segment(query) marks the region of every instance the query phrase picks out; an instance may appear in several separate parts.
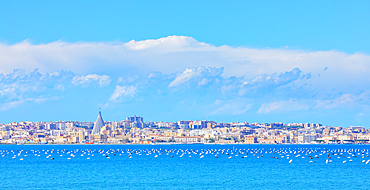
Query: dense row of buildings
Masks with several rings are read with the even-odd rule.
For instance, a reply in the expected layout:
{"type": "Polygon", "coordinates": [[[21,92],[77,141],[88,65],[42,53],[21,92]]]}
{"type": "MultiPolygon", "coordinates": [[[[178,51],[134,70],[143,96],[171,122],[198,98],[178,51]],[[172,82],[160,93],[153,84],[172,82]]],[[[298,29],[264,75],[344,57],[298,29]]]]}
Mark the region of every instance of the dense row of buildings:
{"type": "Polygon", "coordinates": [[[133,116],[121,121],[104,121],[99,111],[98,119],[94,122],[81,122],[69,121],[47,122],[15,122],[7,124],[0,124],[0,143],[7,144],[45,143],[52,144],[68,144],[83,143],[87,144],[100,143],[110,143],[114,144],[131,143],[140,144],[163,143],[185,143],[189,144],[198,143],[213,143],[224,144],[231,143],[254,144],[294,144],[321,143],[335,144],[358,143],[368,143],[370,139],[370,131],[361,126],[339,127],[324,126],[320,124],[300,123],[291,123],[287,124],[279,123],[218,123],[206,120],[200,121],[157,122],[144,122],[142,117],[133,116]]]}

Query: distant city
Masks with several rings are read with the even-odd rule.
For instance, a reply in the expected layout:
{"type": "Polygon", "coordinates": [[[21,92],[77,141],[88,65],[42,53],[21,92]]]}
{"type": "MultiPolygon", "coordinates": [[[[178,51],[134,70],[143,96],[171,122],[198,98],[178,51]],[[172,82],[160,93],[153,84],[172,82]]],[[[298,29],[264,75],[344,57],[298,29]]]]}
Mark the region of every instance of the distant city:
{"type": "Polygon", "coordinates": [[[366,130],[363,126],[338,127],[326,126],[321,124],[307,123],[291,123],[285,124],[280,122],[272,123],[252,123],[244,122],[218,123],[213,121],[203,120],[188,121],[166,122],[145,122],[143,117],[136,116],[128,117],[122,121],[104,121],[100,110],[95,122],[62,121],[50,122],[32,122],[28,121],[20,122],[14,122],[7,124],[0,124],[0,143],[3,144],[166,144],[270,144],[367,144],[370,139],[370,130],[366,130]]]}

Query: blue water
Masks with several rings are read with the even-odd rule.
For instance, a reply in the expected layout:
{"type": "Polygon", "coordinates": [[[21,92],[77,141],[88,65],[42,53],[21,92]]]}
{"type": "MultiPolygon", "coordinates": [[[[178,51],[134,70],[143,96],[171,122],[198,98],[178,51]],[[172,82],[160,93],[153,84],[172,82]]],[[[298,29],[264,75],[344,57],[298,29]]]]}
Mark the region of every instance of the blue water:
{"type": "Polygon", "coordinates": [[[369,146],[365,145],[0,145],[0,189],[337,189],[370,189],[370,180],[368,176],[370,165],[363,162],[370,159],[367,155],[369,146]],[[220,151],[217,158],[209,150],[221,150],[225,149],[224,155],[220,151]],[[326,164],[327,152],[330,152],[332,163],[326,164]],[[332,151],[342,151],[342,156],[332,155],[332,151]],[[180,156],[184,150],[188,150],[191,154],[180,156]],[[299,150],[305,153],[290,153],[299,150]],[[151,151],[149,156],[144,150],[151,151]],[[200,158],[201,151],[205,157],[200,158]],[[164,152],[157,157],[159,151],[164,152]],[[131,151],[131,158],[127,156],[131,151]],[[235,152],[240,152],[237,157],[235,152]],[[19,150],[23,150],[19,156],[19,150]],[[208,150],[210,154],[204,154],[208,150]],[[314,158],[315,154],[320,158],[314,158]],[[154,149],[158,152],[152,153],[154,149]],[[259,152],[254,154],[249,152],[259,152]],[[294,157],[298,154],[302,156],[294,157]],[[285,158],[289,154],[289,159],[285,158]],[[289,165],[289,160],[293,161],[289,165]],[[351,155],[346,152],[350,151],[351,155]]]}

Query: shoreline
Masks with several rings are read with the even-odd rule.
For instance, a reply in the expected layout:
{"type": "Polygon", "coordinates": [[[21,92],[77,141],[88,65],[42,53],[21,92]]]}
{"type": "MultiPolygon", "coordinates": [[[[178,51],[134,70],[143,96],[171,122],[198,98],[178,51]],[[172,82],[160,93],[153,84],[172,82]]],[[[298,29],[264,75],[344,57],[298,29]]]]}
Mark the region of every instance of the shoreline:
{"type": "Polygon", "coordinates": [[[370,144],[257,144],[259,143],[253,144],[244,144],[234,143],[226,144],[208,143],[198,143],[190,144],[192,143],[187,144],[169,143],[151,144],[136,144],[132,143],[126,144],[35,144],[1,144],[0,142],[0,146],[3,145],[84,145],[88,146],[101,145],[154,145],[152,146],[161,145],[222,145],[220,146],[229,145],[234,145],[232,146],[239,145],[254,145],[258,146],[263,145],[288,145],[286,146],[295,145],[339,145],[337,146],[346,145],[370,145],[370,144]]]}

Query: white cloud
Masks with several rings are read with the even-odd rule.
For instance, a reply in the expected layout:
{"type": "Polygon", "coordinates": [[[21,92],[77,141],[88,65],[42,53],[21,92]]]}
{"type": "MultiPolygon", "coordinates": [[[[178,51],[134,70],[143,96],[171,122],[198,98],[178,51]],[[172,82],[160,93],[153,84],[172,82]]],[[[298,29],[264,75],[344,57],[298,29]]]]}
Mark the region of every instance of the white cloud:
{"type": "Polygon", "coordinates": [[[172,81],[169,85],[169,87],[177,86],[188,81],[198,74],[199,74],[196,69],[195,71],[192,69],[186,69],[184,72],[177,77],[176,77],[174,81],[172,81]]]}
{"type": "Polygon", "coordinates": [[[235,90],[235,88],[239,88],[239,95],[242,95],[254,93],[268,92],[280,87],[287,85],[299,79],[302,75],[301,76],[302,72],[299,68],[295,68],[291,71],[287,71],[283,73],[278,74],[274,73],[270,75],[265,74],[257,76],[253,80],[249,81],[244,81],[245,76],[239,80],[235,80],[237,87],[231,88],[230,86],[226,88],[225,90],[230,89],[235,90]],[[238,84],[241,83],[243,84],[238,84]]]}
{"type": "Polygon", "coordinates": [[[41,97],[35,99],[31,99],[36,103],[41,103],[47,100],[47,98],[41,97]]]}
{"type": "Polygon", "coordinates": [[[248,99],[236,98],[238,99],[226,100],[228,101],[222,100],[217,100],[209,107],[215,107],[215,109],[209,113],[211,114],[209,115],[241,115],[246,113],[250,109],[252,105],[248,99]]]}
{"type": "Polygon", "coordinates": [[[118,102],[123,100],[121,99],[124,97],[134,97],[137,91],[137,88],[133,86],[122,86],[116,85],[116,87],[112,95],[111,96],[110,101],[114,102],[118,102]]]}
{"type": "Polygon", "coordinates": [[[124,46],[130,49],[135,50],[139,50],[154,49],[161,51],[161,50],[170,51],[183,51],[187,49],[185,48],[204,47],[211,47],[211,46],[205,43],[199,42],[193,38],[185,36],[178,36],[174,35],[176,36],[170,36],[158,39],[152,39],[141,41],[137,41],[133,40],[125,44],[124,46]]]}
{"type": "MultiPolygon", "coordinates": [[[[235,106],[231,100],[238,98],[247,98],[265,102],[259,109],[259,113],[307,109],[307,101],[310,106],[321,108],[338,108],[344,105],[353,105],[365,100],[355,93],[370,89],[370,58],[368,54],[357,53],[351,54],[335,51],[318,51],[282,49],[256,49],[243,47],[217,46],[198,41],[192,37],[182,36],[169,36],[164,38],[122,43],[112,43],[108,42],[88,43],[84,42],[70,43],[59,41],[46,44],[32,44],[26,41],[12,45],[0,44],[0,96],[2,103],[9,102],[9,106],[20,104],[19,97],[23,95],[24,99],[31,98],[35,99],[41,95],[47,97],[56,95],[74,93],[69,91],[73,85],[80,85],[97,84],[101,86],[107,86],[111,84],[111,79],[115,79],[116,88],[114,92],[106,92],[111,101],[117,102],[135,96],[140,86],[140,95],[145,94],[145,99],[153,94],[159,97],[165,96],[169,98],[180,97],[187,97],[195,99],[203,97],[211,102],[222,99],[222,104],[212,109],[221,112],[235,106]],[[107,75],[90,74],[102,72],[107,75]],[[24,70],[12,70],[21,68],[24,70]]],[[[238,110],[245,112],[248,104],[243,104],[238,110]]],[[[76,92],[80,88],[73,88],[76,92]]]]}
{"type": "Polygon", "coordinates": [[[271,102],[262,104],[258,111],[258,113],[265,114],[265,113],[276,112],[287,112],[294,111],[305,110],[309,108],[309,105],[306,104],[301,101],[293,100],[294,99],[290,99],[286,101],[283,101],[285,100],[271,102]]]}
{"type": "Polygon", "coordinates": [[[83,85],[90,84],[92,82],[98,82],[99,86],[102,87],[107,86],[109,85],[111,81],[110,77],[106,75],[89,74],[85,76],[76,76],[71,80],[72,84],[77,85],[83,85]]]}
{"type": "Polygon", "coordinates": [[[26,102],[26,100],[22,99],[19,100],[6,103],[3,104],[1,110],[4,111],[5,111],[18,106],[26,102]]]}
{"type": "Polygon", "coordinates": [[[199,82],[198,83],[199,86],[206,85],[209,81],[210,83],[210,80],[206,78],[204,78],[199,82]]]}
{"type": "MultiPolygon", "coordinates": [[[[16,107],[27,102],[36,103],[42,103],[48,100],[54,101],[59,99],[64,96],[60,93],[71,93],[67,91],[71,89],[72,86],[71,81],[76,75],[74,73],[65,71],[58,71],[50,74],[48,73],[43,73],[37,70],[35,70],[29,73],[25,72],[25,70],[16,70],[11,73],[4,75],[0,73],[0,105],[2,106],[0,109],[5,110],[16,107]]],[[[92,79],[79,80],[75,78],[75,83],[84,83],[92,81],[95,79],[97,83],[102,86],[103,85],[107,85],[109,82],[109,77],[101,77],[96,80],[93,75],[92,79]]],[[[80,88],[73,89],[73,93],[78,93],[80,88]]],[[[84,91],[82,87],[80,91],[84,91]]]]}
{"type": "MultiPolygon", "coordinates": [[[[259,94],[263,96],[274,90],[284,87],[280,92],[288,93],[292,91],[295,99],[301,91],[301,98],[311,98],[324,100],[339,94],[349,94],[355,91],[362,91],[370,88],[370,55],[358,53],[351,54],[335,51],[315,51],[283,49],[256,49],[243,47],[217,46],[198,41],[192,37],[182,36],[169,36],[164,38],[139,41],[132,41],[125,43],[111,43],[107,42],[91,43],[82,42],[70,43],[59,41],[46,44],[32,44],[26,41],[14,45],[0,44],[0,73],[9,73],[16,69],[21,68],[28,72],[32,71],[37,67],[41,72],[52,73],[48,75],[38,77],[54,78],[66,75],[66,73],[60,73],[60,70],[72,71],[70,81],[75,84],[87,84],[96,82],[101,86],[108,86],[111,82],[111,77],[118,77],[117,85],[135,85],[136,81],[128,80],[127,72],[133,77],[147,75],[149,82],[169,81],[166,86],[173,90],[176,86],[182,89],[198,87],[199,89],[208,88],[211,84],[215,88],[221,89],[222,98],[229,97],[253,97],[259,94]],[[309,80],[302,80],[303,73],[312,76],[309,80]],[[102,72],[108,73],[102,76],[89,74],[102,72]],[[120,72],[124,73],[124,77],[112,76],[120,72]],[[161,79],[154,78],[159,73],[163,74],[161,79]],[[75,76],[73,73],[78,73],[83,76],[75,76]]],[[[21,89],[27,91],[42,91],[45,86],[33,81],[33,85],[7,84],[0,91],[0,95],[15,98],[21,89]]],[[[58,83],[53,85],[55,89],[65,90],[69,87],[64,84],[60,84],[63,79],[59,78],[58,83]]],[[[14,77],[21,78],[25,73],[13,73],[14,77]]],[[[285,99],[291,96],[279,97],[285,99]]]]}
{"type": "Polygon", "coordinates": [[[179,74],[169,85],[169,87],[173,87],[178,86],[182,84],[187,83],[193,79],[197,78],[199,82],[198,81],[198,85],[203,85],[207,84],[210,80],[206,78],[214,79],[212,78],[216,78],[222,74],[223,70],[223,68],[217,69],[219,68],[214,68],[210,67],[206,68],[206,67],[201,66],[199,67],[194,68],[188,69],[190,68],[185,69],[185,71],[179,74]]]}
{"type": "Polygon", "coordinates": [[[327,109],[340,107],[341,106],[353,106],[362,101],[363,102],[368,102],[370,97],[370,91],[367,91],[360,94],[361,95],[345,94],[341,95],[340,97],[328,100],[317,100],[316,103],[317,103],[316,107],[327,109]]]}
{"type": "Polygon", "coordinates": [[[117,83],[120,83],[124,81],[123,77],[119,77],[117,81],[117,83]]]}
{"type": "Polygon", "coordinates": [[[1,108],[2,111],[5,111],[18,106],[27,102],[30,102],[39,103],[43,102],[47,100],[48,99],[43,97],[33,98],[25,98],[19,97],[19,100],[17,100],[9,102],[3,104],[1,108]]]}
{"type": "Polygon", "coordinates": [[[126,75],[125,77],[119,77],[117,81],[117,84],[124,84],[128,85],[127,84],[136,82],[139,78],[139,76],[130,76],[126,75]]]}
{"type": "Polygon", "coordinates": [[[0,75],[0,99],[5,97],[11,100],[16,98],[22,95],[35,93],[39,93],[47,89],[49,85],[58,86],[61,81],[63,77],[67,76],[71,73],[63,73],[64,76],[56,75],[50,75],[46,73],[41,73],[37,70],[27,74],[24,70],[14,70],[13,72],[6,75],[0,75]]]}
{"type": "Polygon", "coordinates": [[[323,84],[319,81],[325,80],[328,85],[336,84],[335,88],[356,82],[369,83],[370,55],[360,53],[350,54],[334,51],[313,51],[282,49],[256,49],[243,47],[215,46],[202,42],[198,42],[195,38],[184,36],[169,36],[164,38],[139,41],[131,41],[127,43],[88,43],[84,42],[70,43],[59,41],[46,44],[35,45],[26,41],[12,45],[0,44],[0,73],[9,73],[15,69],[22,68],[29,72],[37,68],[44,72],[54,72],[58,70],[67,70],[76,73],[82,73],[86,74],[99,72],[103,69],[110,70],[119,70],[139,73],[157,71],[167,74],[175,73],[190,68],[195,68],[199,66],[220,68],[224,66],[223,76],[245,76],[249,80],[263,74],[282,73],[297,68],[306,73],[312,73],[314,77],[321,73],[320,80],[316,81],[317,85],[323,84]]]}

